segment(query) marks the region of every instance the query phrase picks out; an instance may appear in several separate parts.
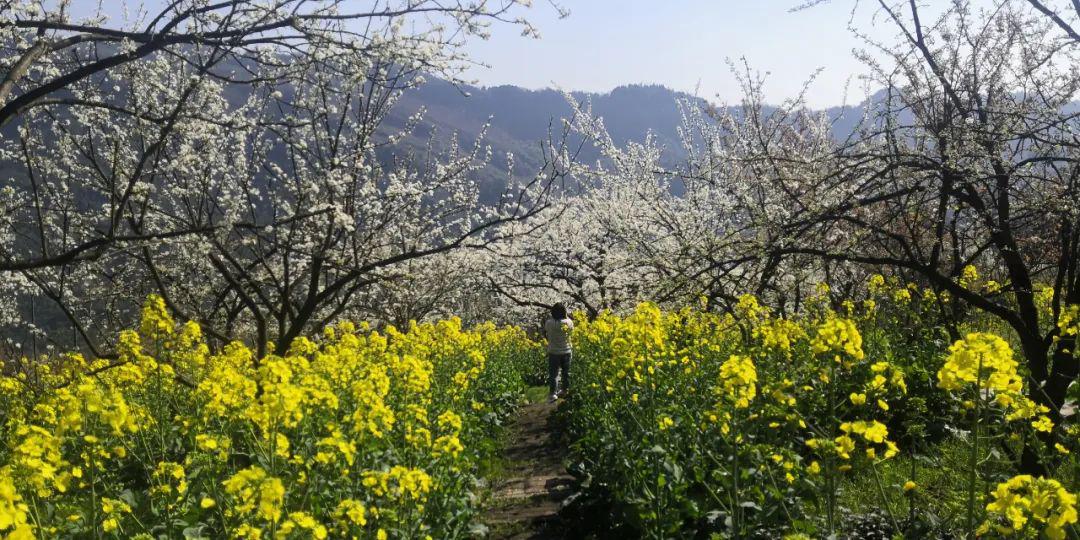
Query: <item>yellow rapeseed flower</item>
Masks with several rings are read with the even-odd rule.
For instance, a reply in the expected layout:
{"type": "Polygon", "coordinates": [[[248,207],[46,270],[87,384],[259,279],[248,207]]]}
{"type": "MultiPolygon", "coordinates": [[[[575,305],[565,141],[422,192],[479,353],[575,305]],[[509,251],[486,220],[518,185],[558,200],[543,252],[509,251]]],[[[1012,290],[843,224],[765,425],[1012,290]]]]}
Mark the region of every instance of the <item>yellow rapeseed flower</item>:
{"type": "Polygon", "coordinates": [[[753,362],[749,356],[732,355],[720,367],[720,385],[718,389],[723,399],[731,403],[737,408],[747,408],[756,395],[757,371],[753,362]]]}
{"type": "Polygon", "coordinates": [[[1076,495],[1069,492],[1056,480],[1026,475],[1018,475],[998,485],[992,494],[993,500],[986,507],[988,518],[980,527],[978,533],[983,536],[992,530],[1003,535],[1010,535],[1032,526],[1031,522],[1042,527],[1042,534],[1053,540],[1063,540],[1066,536],[1066,527],[1077,523],[1076,495]]]}

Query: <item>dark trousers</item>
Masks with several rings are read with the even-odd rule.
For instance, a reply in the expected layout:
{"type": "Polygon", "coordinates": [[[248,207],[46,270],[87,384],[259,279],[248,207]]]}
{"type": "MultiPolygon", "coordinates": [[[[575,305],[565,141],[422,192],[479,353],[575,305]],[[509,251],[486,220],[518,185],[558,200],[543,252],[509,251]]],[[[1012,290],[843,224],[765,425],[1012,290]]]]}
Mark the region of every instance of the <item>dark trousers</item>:
{"type": "Polygon", "coordinates": [[[561,379],[562,381],[561,388],[564,392],[569,389],[570,380],[569,375],[570,364],[572,353],[564,354],[548,354],[548,376],[550,393],[555,394],[558,388],[557,383],[557,378],[561,369],[561,379]]]}

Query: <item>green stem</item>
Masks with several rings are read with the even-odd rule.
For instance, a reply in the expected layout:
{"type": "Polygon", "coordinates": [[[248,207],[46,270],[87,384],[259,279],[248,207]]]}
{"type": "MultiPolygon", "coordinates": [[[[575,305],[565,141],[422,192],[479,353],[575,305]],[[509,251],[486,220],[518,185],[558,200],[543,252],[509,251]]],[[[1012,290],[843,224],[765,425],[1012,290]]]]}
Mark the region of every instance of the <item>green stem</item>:
{"type": "Polygon", "coordinates": [[[894,528],[896,534],[900,533],[901,529],[889,502],[882,484],[876,463],[872,463],[871,467],[881,500],[882,504],[886,511],[894,528]]]}
{"type": "Polygon", "coordinates": [[[662,521],[662,503],[661,499],[662,495],[662,487],[659,482],[660,472],[660,465],[657,459],[654,456],[653,460],[654,464],[654,474],[653,476],[655,483],[654,511],[656,515],[654,520],[654,524],[656,528],[654,534],[655,538],[663,538],[662,521]]]}
{"type": "Polygon", "coordinates": [[[966,518],[966,527],[968,536],[974,539],[975,495],[976,488],[979,445],[979,436],[982,408],[982,400],[981,379],[983,363],[982,355],[980,353],[975,386],[976,395],[975,404],[975,417],[973,421],[972,438],[972,449],[969,459],[968,484],[968,494],[966,518]]]}
{"type": "MultiPolygon", "coordinates": [[[[726,489],[724,490],[728,496],[727,507],[721,497],[715,493],[713,489],[708,489],[707,492],[717,503],[720,508],[728,511],[729,512],[733,512],[733,501],[726,489]]],[[[706,456],[716,468],[724,468],[725,464],[723,463],[715,456],[711,452],[707,452],[706,456]]],[[[707,482],[705,485],[708,486],[707,482]]]]}
{"type": "MultiPolygon", "coordinates": [[[[909,492],[907,497],[908,507],[908,519],[909,523],[913,523],[915,516],[915,504],[913,493],[909,492]]],[[[913,483],[916,480],[917,464],[914,451],[913,450],[911,457],[911,470],[909,478],[913,483]]]]}
{"type": "Polygon", "coordinates": [[[38,506],[38,498],[36,494],[29,497],[30,503],[30,511],[34,529],[41,530],[44,526],[40,516],[40,510],[38,506]]]}
{"type": "MultiPolygon", "coordinates": [[[[835,456],[830,455],[826,461],[826,483],[827,495],[826,499],[827,509],[827,529],[829,536],[833,536],[835,525],[836,487],[835,477],[836,473],[836,467],[835,456]]],[[[829,424],[832,428],[829,435],[831,442],[835,437],[835,427],[837,419],[835,412],[836,405],[834,396],[836,367],[833,361],[830,367],[830,374],[828,388],[829,424]]]]}
{"type": "Polygon", "coordinates": [[[91,522],[95,537],[99,539],[102,537],[101,530],[98,526],[97,510],[98,506],[96,488],[96,470],[94,453],[91,448],[88,452],[89,456],[90,487],[91,501],[90,507],[91,515],[91,522]]]}
{"type": "MultiPolygon", "coordinates": [[[[789,523],[794,522],[794,518],[782,496],[778,501],[789,523]]],[[[767,470],[768,477],[774,488],[778,493],[782,492],[780,486],[771,470],[767,470]]]]}
{"type": "Polygon", "coordinates": [[[742,534],[742,526],[741,505],[739,499],[739,479],[740,473],[738,456],[739,444],[738,411],[736,409],[733,415],[732,424],[732,430],[735,434],[733,439],[732,450],[732,462],[733,492],[734,508],[733,506],[734,525],[737,536],[742,534]]]}

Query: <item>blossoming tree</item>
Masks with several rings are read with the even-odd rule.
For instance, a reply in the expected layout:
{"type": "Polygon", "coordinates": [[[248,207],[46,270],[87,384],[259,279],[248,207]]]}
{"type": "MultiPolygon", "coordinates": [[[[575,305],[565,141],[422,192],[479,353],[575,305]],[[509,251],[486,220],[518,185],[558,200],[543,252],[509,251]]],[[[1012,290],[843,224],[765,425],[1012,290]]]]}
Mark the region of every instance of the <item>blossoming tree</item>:
{"type": "MultiPolygon", "coordinates": [[[[99,355],[110,356],[108,340],[149,292],[157,292],[176,313],[200,321],[209,337],[222,341],[248,336],[261,354],[270,340],[281,350],[303,331],[348,309],[358,292],[386,277],[381,271],[396,264],[468,246],[479,247],[502,237],[501,225],[530,218],[545,206],[548,186],[565,168],[557,148],[537,175],[514,180],[497,204],[480,204],[475,173],[489,158],[482,139],[443,150],[411,150],[395,143],[421,120],[419,115],[395,132],[382,122],[402,91],[421,83],[426,72],[457,82],[468,62],[460,50],[468,38],[485,37],[492,22],[516,24],[528,35],[536,30],[513,14],[522,2],[383,2],[364,7],[341,0],[257,2],[247,0],[170,2],[155,12],[138,11],[112,25],[106,13],[79,14],[70,1],[5,3],[2,14],[4,80],[0,86],[0,124],[5,126],[0,159],[13,173],[0,184],[0,288],[7,303],[33,296],[54,325],[71,328],[75,344],[99,355]]],[[[42,326],[17,305],[6,305],[0,323],[42,326]]]]}
{"type": "Polygon", "coordinates": [[[1075,103],[1079,78],[1072,68],[1077,61],[1074,37],[1059,30],[1071,26],[1040,2],[1005,2],[996,10],[979,9],[970,2],[953,3],[930,24],[916,2],[881,2],[876,6],[900,33],[900,42],[894,46],[871,42],[886,52],[889,63],[865,56],[875,84],[884,88],[868,103],[866,118],[856,136],[819,160],[827,172],[815,180],[836,195],[827,205],[801,212],[785,228],[791,246],[779,246],[775,252],[811,254],[828,259],[886,267],[925,280],[954,299],[1003,320],[1015,331],[1038,391],[1034,397],[1057,414],[1080,370],[1072,356],[1075,340],[1060,324],[1068,306],[1080,303],[1080,218],[1075,103]],[[964,271],[973,265],[989,270],[986,276],[964,271]]]}

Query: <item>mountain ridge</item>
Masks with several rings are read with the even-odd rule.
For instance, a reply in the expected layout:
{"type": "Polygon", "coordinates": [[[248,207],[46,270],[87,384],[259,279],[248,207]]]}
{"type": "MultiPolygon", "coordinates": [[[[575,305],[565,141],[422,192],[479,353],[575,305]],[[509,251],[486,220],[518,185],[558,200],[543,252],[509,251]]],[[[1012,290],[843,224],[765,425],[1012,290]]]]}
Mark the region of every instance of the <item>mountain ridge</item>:
{"type": "MultiPolygon", "coordinates": [[[[482,174],[482,197],[489,200],[506,186],[507,171],[503,154],[514,153],[515,176],[531,175],[543,166],[539,142],[547,140],[549,127],[557,136],[563,119],[570,116],[573,110],[561,91],[552,88],[528,89],[512,85],[482,86],[458,86],[437,78],[429,78],[426,83],[404,92],[388,115],[385,128],[395,130],[403,128],[409,119],[423,108],[425,113],[416,130],[403,141],[406,148],[422,148],[433,136],[436,147],[447,144],[451,134],[456,135],[462,145],[473,143],[487,124],[484,144],[491,146],[494,158],[482,174]]],[[[656,84],[625,84],[605,92],[569,91],[572,98],[590,103],[594,114],[602,118],[615,143],[643,142],[648,133],[663,149],[662,163],[674,166],[686,157],[678,132],[682,119],[677,102],[685,101],[706,106],[717,106],[703,98],[656,84]]],[[[833,132],[845,136],[855,129],[860,106],[838,106],[821,110],[834,121],[833,132]]],[[[592,162],[600,156],[594,149],[586,146],[579,159],[592,162]]]]}

